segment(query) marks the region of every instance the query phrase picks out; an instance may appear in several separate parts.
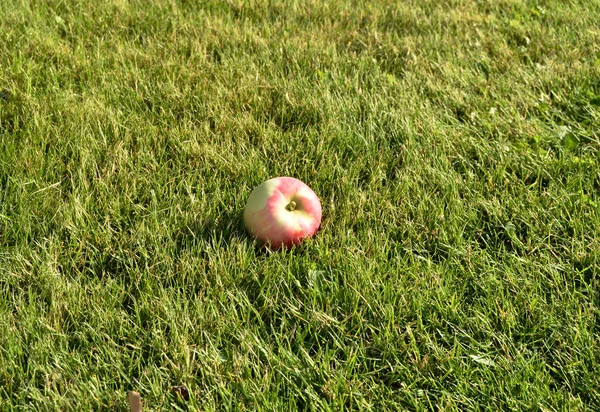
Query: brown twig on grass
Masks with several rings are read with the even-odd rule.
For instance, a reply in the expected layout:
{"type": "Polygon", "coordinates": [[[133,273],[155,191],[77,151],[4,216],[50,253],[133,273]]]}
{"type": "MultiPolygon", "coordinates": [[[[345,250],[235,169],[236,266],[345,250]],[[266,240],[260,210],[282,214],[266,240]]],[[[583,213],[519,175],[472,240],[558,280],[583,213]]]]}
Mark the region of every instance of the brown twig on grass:
{"type": "Polygon", "coordinates": [[[129,391],[128,396],[129,404],[131,412],[142,412],[142,404],[141,395],[137,392],[133,391],[129,391]]]}

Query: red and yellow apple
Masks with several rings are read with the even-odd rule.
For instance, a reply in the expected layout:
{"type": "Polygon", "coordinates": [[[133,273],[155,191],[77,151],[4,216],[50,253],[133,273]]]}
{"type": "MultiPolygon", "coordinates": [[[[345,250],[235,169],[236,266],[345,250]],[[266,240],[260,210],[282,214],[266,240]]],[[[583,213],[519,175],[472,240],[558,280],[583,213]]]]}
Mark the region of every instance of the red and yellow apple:
{"type": "Polygon", "coordinates": [[[252,235],[273,249],[278,249],[282,247],[290,247],[313,235],[319,227],[322,215],[321,203],[313,190],[300,180],[290,177],[279,177],[265,181],[254,189],[249,196],[244,212],[244,222],[247,229],[252,235]]]}

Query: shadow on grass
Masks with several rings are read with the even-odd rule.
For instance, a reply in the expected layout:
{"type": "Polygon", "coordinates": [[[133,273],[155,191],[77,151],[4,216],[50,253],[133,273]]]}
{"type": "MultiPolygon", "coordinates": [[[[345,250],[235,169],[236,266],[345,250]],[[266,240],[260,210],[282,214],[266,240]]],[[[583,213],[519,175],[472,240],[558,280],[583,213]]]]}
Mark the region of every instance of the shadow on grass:
{"type": "Polygon", "coordinates": [[[176,247],[176,254],[179,255],[187,249],[197,246],[202,242],[208,242],[214,247],[227,247],[232,244],[235,240],[252,242],[252,240],[247,234],[243,224],[242,213],[238,210],[224,212],[218,216],[211,215],[203,220],[194,220],[184,223],[176,232],[174,236],[176,247]]]}
{"type": "Polygon", "coordinates": [[[240,210],[225,211],[217,216],[212,214],[203,219],[187,218],[176,223],[170,233],[166,233],[150,242],[142,244],[143,253],[138,252],[140,245],[132,239],[128,232],[129,226],[117,234],[113,244],[108,244],[95,239],[84,245],[85,250],[82,254],[85,258],[70,269],[100,278],[106,277],[117,278],[127,278],[134,276],[129,281],[137,284],[139,273],[150,267],[155,267],[163,261],[176,261],[184,259],[186,255],[193,255],[201,259],[209,259],[209,254],[217,250],[227,250],[231,245],[248,242],[258,251],[262,250],[261,246],[246,233],[240,210]]]}

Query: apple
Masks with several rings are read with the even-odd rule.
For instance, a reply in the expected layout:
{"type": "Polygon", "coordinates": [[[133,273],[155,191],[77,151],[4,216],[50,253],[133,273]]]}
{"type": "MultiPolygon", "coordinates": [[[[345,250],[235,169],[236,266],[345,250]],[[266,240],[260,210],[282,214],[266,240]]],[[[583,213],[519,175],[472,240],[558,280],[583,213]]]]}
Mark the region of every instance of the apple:
{"type": "Polygon", "coordinates": [[[263,182],[252,191],[248,199],[244,212],[244,222],[249,233],[273,249],[278,249],[282,247],[290,247],[313,235],[320,226],[322,212],[320,200],[311,188],[301,181],[291,177],[278,177],[263,182]]]}

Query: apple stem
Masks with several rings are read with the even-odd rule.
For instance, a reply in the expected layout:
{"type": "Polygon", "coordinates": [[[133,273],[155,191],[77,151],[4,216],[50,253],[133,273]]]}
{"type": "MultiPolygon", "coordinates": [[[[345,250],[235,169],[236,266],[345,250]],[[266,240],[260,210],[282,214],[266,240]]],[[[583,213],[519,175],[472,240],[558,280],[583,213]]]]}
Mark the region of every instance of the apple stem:
{"type": "Polygon", "coordinates": [[[296,202],[292,200],[287,206],[286,209],[289,211],[294,211],[296,207],[296,202]]]}

